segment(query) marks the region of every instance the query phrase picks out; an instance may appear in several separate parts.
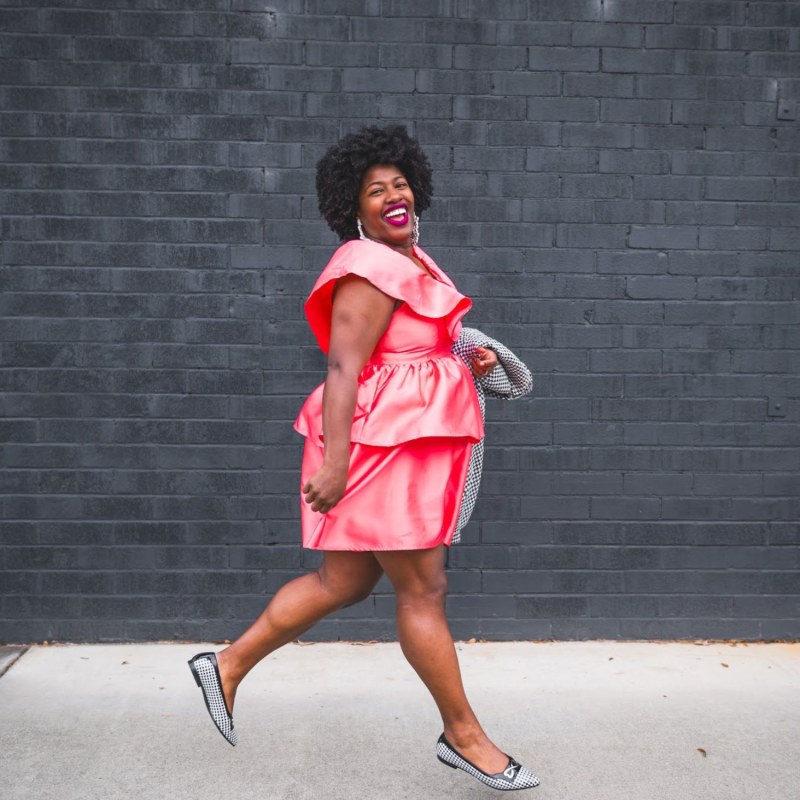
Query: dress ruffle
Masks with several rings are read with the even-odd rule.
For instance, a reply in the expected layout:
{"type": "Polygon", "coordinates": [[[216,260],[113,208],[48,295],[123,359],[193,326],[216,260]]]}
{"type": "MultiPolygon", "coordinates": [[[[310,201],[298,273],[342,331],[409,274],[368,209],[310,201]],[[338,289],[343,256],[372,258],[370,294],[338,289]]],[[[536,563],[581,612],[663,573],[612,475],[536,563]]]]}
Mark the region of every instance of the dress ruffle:
{"type": "MultiPolygon", "coordinates": [[[[390,296],[405,302],[394,312],[389,325],[359,377],[355,412],[350,441],[384,448],[426,437],[455,437],[477,442],[483,437],[483,424],[477,397],[468,367],[450,350],[461,329],[461,320],[471,306],[471,301],[459,292],[424,253],[416,251],[440,279],[427,275],[404,256],[383,245],[369,241],[355,240],[341,246],[320,276],[305,306],[306,315],[322,350],[328,352],[333,291],[336,280],[348,274],[359,275],[390,296]]],[[[322,409],[323,383],[308,396],[295,422],[295,430],[314,441],[323,441],[322,409]]]]}
{"type": "MultiPolygon", "coordinates": [[[[462,318],[472,306],[471,300],[460,293],[443,273],[438,274],[446,280],[434,280],[419,269],[408,258],[385,245],[368,240],[351,240],[339,247],[317,280],[304,307],[309,324],[323,352],[327,354],[329,349],[333,290],[338,279],[349,274],[363,277],[387,295],[405,302],[418,314],[431,319],[446,318],[450,338],[455,342],[460,332],[462,318]]],[[[418,247],[416,252],[430,265],[431,259],[418,247]]]]}

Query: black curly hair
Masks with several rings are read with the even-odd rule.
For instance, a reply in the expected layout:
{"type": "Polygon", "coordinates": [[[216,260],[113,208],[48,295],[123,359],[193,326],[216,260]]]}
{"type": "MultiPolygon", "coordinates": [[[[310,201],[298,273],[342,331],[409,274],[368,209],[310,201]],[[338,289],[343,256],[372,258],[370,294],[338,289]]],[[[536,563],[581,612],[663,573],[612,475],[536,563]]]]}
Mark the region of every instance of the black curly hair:
{"type": "Polygon", "coordinates": [[[410,136],[404,126],[374,127],[364,128],[343,138],[329,149],[317,164],[316,187],[320,212],[332,230],[343,240],[358,239],[356,218],[362,179],[366,170],[375,164],[390,164],[396,166],[404,175],[414,196],[415,211],[420,214],[429,207],[432,195],[431,167],[418,142],[410,136]]]}

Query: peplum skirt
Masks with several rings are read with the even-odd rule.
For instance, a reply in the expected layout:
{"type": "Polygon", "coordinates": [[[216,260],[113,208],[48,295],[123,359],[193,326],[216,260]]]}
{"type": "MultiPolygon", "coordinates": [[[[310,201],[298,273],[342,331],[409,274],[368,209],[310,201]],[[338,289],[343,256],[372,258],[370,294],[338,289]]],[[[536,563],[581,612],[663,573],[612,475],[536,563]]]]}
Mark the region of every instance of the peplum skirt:
{"type": "MultiPolygon", "coordinates": [[[[301,498],[301,522],[303,546],[309,549],[324,550],[371,551],[428,549],[443,544],[449,547],[455,530],[474,441],[465,437],[423,437],[386,447],[352,442],[346,490],[338,504],[326,514],[316,512],[301,498]]],[[[324,452],[322,442],[314,436],[305,439],[301,476],[301,489],[309,477],[321,466],[324,452]]]]}

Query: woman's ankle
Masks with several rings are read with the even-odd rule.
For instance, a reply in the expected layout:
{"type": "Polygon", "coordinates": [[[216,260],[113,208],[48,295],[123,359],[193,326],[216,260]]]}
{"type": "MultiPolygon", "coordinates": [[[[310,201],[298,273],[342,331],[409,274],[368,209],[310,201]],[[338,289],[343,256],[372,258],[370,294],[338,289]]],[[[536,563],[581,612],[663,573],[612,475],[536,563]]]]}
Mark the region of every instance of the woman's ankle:
{"type": "Polygon", "coordinates": [[[445,723],[444,728],[445,737],[454,747],[469,747],[483,742],[487,740],[486,734],[477,722],[459,722],[455,723],[445,723]]]}

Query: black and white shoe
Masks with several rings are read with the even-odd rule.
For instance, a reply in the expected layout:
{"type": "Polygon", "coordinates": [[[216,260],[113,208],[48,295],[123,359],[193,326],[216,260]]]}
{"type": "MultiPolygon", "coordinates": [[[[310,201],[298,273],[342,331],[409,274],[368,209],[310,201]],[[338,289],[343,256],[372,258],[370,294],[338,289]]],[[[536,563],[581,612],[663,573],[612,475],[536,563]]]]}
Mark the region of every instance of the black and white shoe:
{"type": "Polygon", "coordinates": [[[486,785],[497,790],[506,791],[526,789],[538,786],[540,782],[537,776],[522,766],[509,756],[509,762],[504,771],[494,774],[487,774],[466,759],[454,749],[442,733],[437,743],[437,757],[443,763],[455,769],[460,768],[486,785]]]}
{"type": "Polygon", "coordinates": [[[207,709],[218,730],[233,747],[238,743],[238,735],[234,728],[233,720],[227,709],[224,698],[219,670],[215,653],[209,652],[195,655],[188,663],[197,684],[201,688],[207,709]]]}

